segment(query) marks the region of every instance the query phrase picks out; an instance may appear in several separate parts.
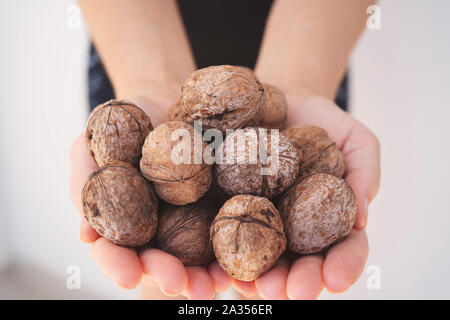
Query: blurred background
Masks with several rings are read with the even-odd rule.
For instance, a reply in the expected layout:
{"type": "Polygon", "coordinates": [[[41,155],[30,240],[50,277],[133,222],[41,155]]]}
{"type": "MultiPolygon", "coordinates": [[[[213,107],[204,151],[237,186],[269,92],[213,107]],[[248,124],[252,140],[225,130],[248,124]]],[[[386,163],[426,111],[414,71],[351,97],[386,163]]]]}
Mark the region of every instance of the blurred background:
{"type": "MultiPolygon", "coordinates": [[[[89,246],[79,241],[79,216],[69,199],[69,152],[72,141],[84,128],[87,117],[87,96],[86,77],[88,37],[85,25],[75,19],[78,10],[75,2],[70,0],[2,0],[0,4],[0,144],[0,299],[87,299],[92,298],[115,299],[138,298],[138,291],[120,289],[101,272],[90,258],[89,246]],[[69,290],[66,284],[73,269],[78,268],[81,276],[81,288],[69,290]]],[[[450,148],[447,140],[450,136],[450,74],[449,1],[396,0],[378,2],[381,9],[381,29],[366,30],[354,53],[350,63],[351,113],[373,130],[380,140],[382,149],[382,178],[380,192],[369,208],[368,236],[371,250],[364,273],[355,285],[343,294],[321,293],[321,299],[391,299],[396,298],[449,299],[450,241],[450,148]]]]}

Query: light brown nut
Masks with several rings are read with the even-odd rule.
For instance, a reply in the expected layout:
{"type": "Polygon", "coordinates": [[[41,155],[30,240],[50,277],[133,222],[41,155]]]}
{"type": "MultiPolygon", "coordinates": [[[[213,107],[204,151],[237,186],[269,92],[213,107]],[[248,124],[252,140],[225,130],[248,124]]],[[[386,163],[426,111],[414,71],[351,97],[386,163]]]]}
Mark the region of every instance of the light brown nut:
{"type": "Polygon", "coordinates": [[[245,128],[237,130],[232,134],[228,136],[219,148],[217,159],[223,154],[223,163],[217,163],[215,167],[214,176],[219,186],[227,193],[231,195],[242,194],[250,194],[270,198],[279,194],[290,186],[293,182],[298,173],[299,167],[299,161],[298,152],[288,139],[277,131],[268,130],[260,128],[245,128]],[[267,169],[267,173],[262,171],[267,169]],[[275,151],[278,150],[278,155],[275,151]]]}
{"type": "Polygon", "coordinates": [[[219,264],[231,277],[244,281],[252,281],[258,278],[269,270],[284,251],[286,246],[286,240],[283,231],[283,226],[279,213],[271,202],[265,198],[248,195],[238,195],[228,200],[220,210],[211,227],[211,238],[215,255],[219,264]]]}
{"type": "Polygon", "coordinates": [[[214,256],[210,240],[209,231],[217,209],[215,209],[205,201],[199,200],[198,202],[184,206],[164,205],[160,211],[158,230],[155,238],[158,249],[163,250],[176,257],[186,266],[197,266],[206,264],[212,261],[214,256]]]}
{"type": "Polygon", "coordinates": [[[182,101],[178,100],[169,108],[167,116],[169,122],[170,121],[177,121],[175,120],[182,121],[183,119],[183,112],[181,106],[181,102],[182,101]]]}
{"type": "Polygon", "coordinates": [[[137,166],[141,157],[141,150],[144,140],[153,128],[149,117],[137,106],[130,102],[122,100],[111,100],[96,107],[91,113],[88,120],[86,131],[86,143],[91,155],[100,167],[112,161],[117,160],[126,162],[134,166],[137,166]]]}
{"type": "Polygon", "coordinates": [[[307,177],[291,186],[288,190],[282,197],[279,203],[279,210],[284,223],[284,227],[289,249],[300,254],[309,254],[319,252],[331,245],[343,239],[350,233],[355,221],[357,209],[356,199],[352,189],[343,179],[327,174],[316,174],[307,177]]]}
{"type": "Polygon", "coordinates": [[[286,98],[283,92],[278,88],[272,85],[263,82],[265,93],[266,108],[263,117],[260,122],[260,127],[267,128],[274,128],[282,130],[285,129],[286,125],[287,110],[288,106],[286,98]]]}
{"type": "Polygon", "coordinates": [[[140,164],[140,168],[142,173],[146,178],[154,183],[155,190],[160,198],[169,203],[177,205],[183,205],[195,202],[209,189],[211,182],[211,165],[206,164],[203,159],[203,151],[207,144],[203,142],[201,133],[195,130],[193,126],[186,122],[180,121],[172,121],[160,125],[151,132],[146,139],[142,151],[142,158],[140,164]],[[172,136],[178,133],[186,135],[184,136],[172,136]],[[187,161],[184,161],[185,152],[186,150],[187,161]],[[199,144],[194,145],[194,141],[199,141],[199,144]],[[196,159],[199,160],[196,164],[196,159]]]}
{"type": "Polygon", "coordinates": [[[299,179],[312,174],[321,173],[329,173],[341,178],[344,175],[346,166],[343,153],[338,149],[336,145],[328,136],[327,132],[323,129],[319,127],[310,125],[298,125],[286,129],[281,133],[287,137],[294,146],[298,149],[302,156],[302,162],[300,165],[299,179]]]}
{"type": "Polygon", "coordinates": [[[83,210],[86,218],[90,224],[99,234],[115,244],[126,246],[138,246],[147,243],[155,235],[157,224],[158,200],[151,187],[145,179],[139,174],[138,170],[125,162],[115,161],[102,167],[91,175],[84,187],[82,193],[82,200],[83,210]]]}
{"type": "Polygon", "coordinates": [[[254,125],[258,123],[264,113],[265,105],[265,101],[264,88],[249,69],[228,65],[214,66],[198,70],[191,74],[185,82],[182,88],[182,108],[184,115],[184,119],[189,122],[201,120],[204,130],[212,128],[218,129],[224,133],[228,129],[235,129],[244,127],[250,124],[254,125]]]}

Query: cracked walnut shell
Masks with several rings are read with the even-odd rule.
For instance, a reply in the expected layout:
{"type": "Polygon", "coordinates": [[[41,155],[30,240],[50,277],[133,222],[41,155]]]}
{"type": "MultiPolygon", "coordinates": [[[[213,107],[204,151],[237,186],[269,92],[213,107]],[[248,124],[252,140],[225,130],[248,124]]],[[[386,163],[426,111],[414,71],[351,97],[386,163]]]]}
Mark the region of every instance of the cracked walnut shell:
{"type": "Polygon", "coordinates": [[[281,193],[291,185],[297,176],[299,168],[299,159],[298,152],[288,139],[277,131],[262,129],[264,128],[245,128],[237,130],[226,138],[219,148],[218,152],[214,175],[218,185],[227,193],[231,195],[242,194],[249,194],[271,198],[281,193]],[[219,160],[221,156],[223,160],[219,160]]]}
{"type": "Polygon", "coordinates": [[[215,218],[211,227],[211,238],[215,255],[219,264],[231,277],[244,281],[252,281],[258,278],[269,270],[275,263],[279,257],[284,252],[286,245],[286,241],[283,229],[282,221],[277,210],[271,202],[266,198],[247,195],[239,195],[233,197],[224,204],[215,218]]]}
{"type": "Polygon", "coordinates": [[[139,107],[132,103],[122,100],[111,100],[96,107],[91,113],[88,119],[86,131],[86,141],[88,149],[98,166],[102,166],[112,161],[117,160],[127,162],[134,166],[137,166],[141,157],[141,150],[144,140],[153,128],[149,117],[139,107]]]}
{"type": "Polygon", "coordinates": [[[187,79],[182,88],[181,104],[184,120],[191,122],[201,120],[204,130],[212,128],[218,129],[224,133],[228,129],[235,129],[244,127],[250,125],[257,125],[262,117],[265,109],[265,99],[264,88],[251,71],[245,68],[228,65],[222,65],[220,66],[213,66],[195,71],[187,79]]]}
{"type": "Polygon", "coordinates": [[[84,213],[86,218],[92,227],[103,237],[116,244],[124,246],[138,246],[146,243],[154,236],[157,226],[157,222],[158,200],[151,187],[148,183],[139,173],[137,169],[126,163],[118,161],[114,161],[102,167],[91,175],[85,185],[82,192],[82,204],[84,213]]]}
{"type": "Polygon", "coordinates": [[[164,205],[160,212],[159,219],[158,230],[155,238],[157,247],[176,257],[186,266],[195,266],[204,265],[212,261],[214,257],[209,235],[209,231],[216,212],[206,201],[200,200],[198,202],[184,206],[164,205]]]}
{"type": "Polygon", "coordinates": [[[326,173],[341,177],[344,175],[346,166],[343,153],[338,149],[336,145],[329,137],[326,131],[319,127],[311,125],[298,125],[286,129],[281,133],[287,137],[294,146],[298,149],[302,156],[302,163],[300,164],[299,179],[312,174],[322,173],[326,173]]]}
{"type": "Polygon", "coordinates": [[[357,207],[356,199],[352,189],[344,180],[335,176],[328,174],[316,174],[307,177],[291,186],[288,190],[282,197],[279,203],[279,209],[284,225],[284,229],[288,244],[288,248],[292,251],[301,254],[309,254],[319,252],[346,237],[350,232],[355,222],[357,207]]]}
{"type": "Polygon", "coordinates": [[[142,150],[142,158],[140,164],[141,171],[145,178],[153,182],[156,192],[160,198],[169,203],[177,205],[183,205],[195,202],[202,197],[205,192],[209,189],[211,182],[211,165],[206,164],[203,159],[203,151],[207,145],[203,140],[201,133],[195,130],[193,126],[186,122],[182,121],[172,121],[160,125],[153,130],[145,140],[142,150]],[[195,144],[195,140],[199,142],[199,145],[195,144]]]}

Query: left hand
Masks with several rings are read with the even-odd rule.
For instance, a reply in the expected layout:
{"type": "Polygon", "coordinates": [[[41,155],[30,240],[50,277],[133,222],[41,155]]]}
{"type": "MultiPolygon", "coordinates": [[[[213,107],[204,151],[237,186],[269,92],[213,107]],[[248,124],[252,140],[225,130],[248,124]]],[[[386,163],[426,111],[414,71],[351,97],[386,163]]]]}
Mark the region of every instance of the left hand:
{"type": "Polygon", "coordinates": [[[316,299],[325,286],[330,292],[342,292],[348,289],[359,277],[363,271],[368,254],[368,239],[364,229],[367,222],[368,204],[375,196],[378,190],[380,175],[380,149],[378,140],[372,132],[361,123],[342,110],[330,100],[319,96],[310,95],[305,98],[301,95],[291,94],[286,91],[289,103],[288,120],[288,125],[301,124],[311,124],[323,127],[344,154],[346,162],[346,168],[345,179],[353,189],[357,199],[357,215],[354,228],[346,239],[332,247],[323,255],[316,254],[301,257],[289,264],[283,256],[269,272],[253,282],[244,282],[233,279],[233,286],[240,292],[246,296],[252,296],[257,294],[266,299],[316,299]]]}

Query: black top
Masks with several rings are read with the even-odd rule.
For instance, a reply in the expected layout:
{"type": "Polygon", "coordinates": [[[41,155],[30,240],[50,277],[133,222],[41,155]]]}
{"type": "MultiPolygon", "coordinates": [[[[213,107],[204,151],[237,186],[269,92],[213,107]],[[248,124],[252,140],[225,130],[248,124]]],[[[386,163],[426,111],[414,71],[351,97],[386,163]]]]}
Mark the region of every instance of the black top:
{"type": "MultiPolygon", "coordinates": [[[[178,0],[179,7],[197,66],[201,68],[213,65],[231,64],[249,67],[253,69],[257,58],[263,35],[265,25],[273,0],[178,0]]],[[[95,48],[91,45],[89,64],[89,97],[91,109],[100,104],[114,97],[113,89],[100,60],[95,48]]],[[[345,77],[336,97],[336,102],[341,108],[346,109],[347,101],[347,77],[345,77]]]]}

